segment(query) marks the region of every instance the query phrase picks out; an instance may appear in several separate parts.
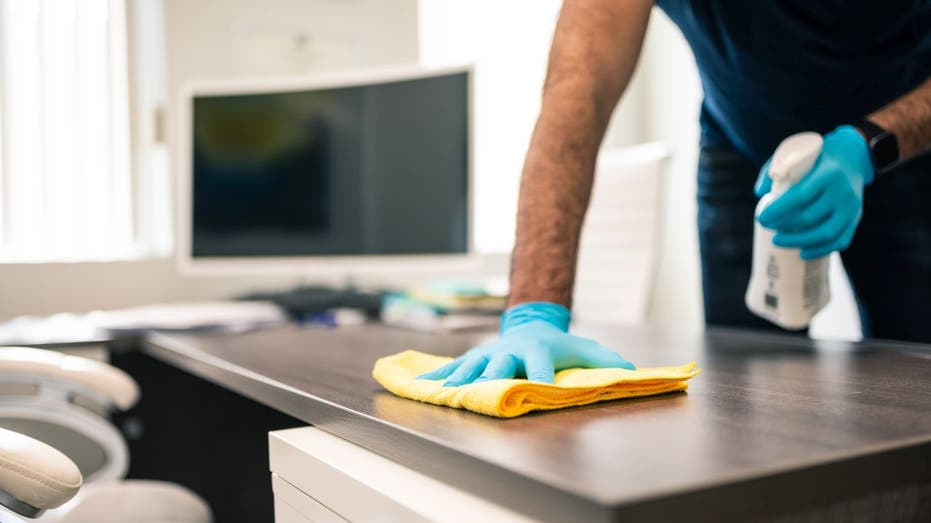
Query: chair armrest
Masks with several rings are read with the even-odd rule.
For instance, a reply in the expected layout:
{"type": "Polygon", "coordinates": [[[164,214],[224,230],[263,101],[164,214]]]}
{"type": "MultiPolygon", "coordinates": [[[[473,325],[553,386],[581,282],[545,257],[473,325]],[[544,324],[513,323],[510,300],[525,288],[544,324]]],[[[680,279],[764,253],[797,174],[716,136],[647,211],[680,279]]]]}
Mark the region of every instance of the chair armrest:
{"type": "Polygon", "coordinates": [[[51,446],[19,433],[0,428],[0,504],[26,517],[37,517],[42,511],[59,507],[73,497],[82,485],[82,476],[78,468],[72,460],[51,446]]]}
{"type": "Polygon", "coordinates": [[[47,380],[73,383],[96,392],[110,401],[121,410],[126,410],[135,404],[139,395],[138,386],[128,374],[106,363],[64,354],[56,351],[21,347],[0,347],[0,374],[36,376],[47,380]]]}

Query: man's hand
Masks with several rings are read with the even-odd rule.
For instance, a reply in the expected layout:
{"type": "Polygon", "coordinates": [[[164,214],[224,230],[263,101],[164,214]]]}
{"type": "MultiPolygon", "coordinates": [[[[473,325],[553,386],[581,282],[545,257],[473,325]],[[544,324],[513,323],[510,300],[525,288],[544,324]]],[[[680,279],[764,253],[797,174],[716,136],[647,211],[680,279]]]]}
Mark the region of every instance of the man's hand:
{"type": "MultiPolygon", "coordinates": [[[[759,215],[758,220],[763,226],[777,231],[772,242],[779,247],[801,248],[801,259],[814,259],[848,247],[853,237],[862,215],[864,186],[873,181],[874,171],[868,146],[864,138],[854,127],[844,125],[825,136],[821,155],[810,172],[776,199],[759,215]]],[[[762,167],[755,189],[758,197],[769,192],[771,183],[768,174],[769,161],[762,167]]]]}
{"type": "Polygon", "coordinates": [[[473,348],[452,362],[418,377],[424,379],[446,379],[444,386],[456,386],[498,379],[525,377],[532,381],[552,384],[555,371],[570,368],[589,368],[614,367],[635,370],[634,365],[595,341],[567,334],[570,315],[569,310],[558,304],[542,302],[533,302],[512,307],[502,315],[501,337],[496,341],[473,348]]]}

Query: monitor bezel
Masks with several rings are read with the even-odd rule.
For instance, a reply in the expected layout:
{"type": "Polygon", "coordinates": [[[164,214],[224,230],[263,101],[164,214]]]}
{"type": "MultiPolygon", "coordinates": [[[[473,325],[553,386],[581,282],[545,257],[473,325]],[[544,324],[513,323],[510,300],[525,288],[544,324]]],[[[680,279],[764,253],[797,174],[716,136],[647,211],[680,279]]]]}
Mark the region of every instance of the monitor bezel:
{"type": "Polygon", "coordinates": [[[179,268],[183,274],[245,275],[352,276],[403,274],[437,274],[474,272],[482,265],[474,247],[474,84],[474,67],[470,64],[445,67],[425,67],[417,65],[359,69],[289,76],[200,81],[185,84],[181,89],[176,163],[177,183],[176,257],[179,268]],[[385,255],[334,255],[194,257],[192,253],[192,177],[193,105],[195,97],[249,94],[281,93],[368,85],[459,74],[467,75],[467,162],[467,247],[466,253],[385,255]]]}

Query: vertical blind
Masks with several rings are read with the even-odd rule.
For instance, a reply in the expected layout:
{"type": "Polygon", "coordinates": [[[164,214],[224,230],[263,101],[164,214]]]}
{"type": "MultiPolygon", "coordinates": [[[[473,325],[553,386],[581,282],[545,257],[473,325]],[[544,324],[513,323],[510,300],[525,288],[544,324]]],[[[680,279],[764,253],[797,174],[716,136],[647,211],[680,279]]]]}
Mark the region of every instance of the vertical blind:
{"type": "Polygon", "coordinates": [[[129,127],[129,108],[125,0],[0,0],[0,261],[65,261],[124,257],[134,249],[129,127]]]}

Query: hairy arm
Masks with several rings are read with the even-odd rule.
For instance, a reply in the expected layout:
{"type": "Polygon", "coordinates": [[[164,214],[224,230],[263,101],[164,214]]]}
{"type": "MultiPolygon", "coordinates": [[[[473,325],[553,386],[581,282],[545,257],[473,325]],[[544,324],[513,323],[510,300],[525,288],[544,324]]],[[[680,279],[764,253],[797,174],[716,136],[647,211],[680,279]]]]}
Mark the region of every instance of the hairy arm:
{"type": "Polygon", "coordinates": [[[596,156],[610,117],[635,68],[648,22],[653,0],[565,0],[557,25],[551,49],[541,108],[522,171],[518,208],[516,241],[511,263],[510,306],[531,301],[547,301],[570,306],[580,232],[590,197],[596,156]]]}
{"type": "Polygon", "coordinates": [[[869,120],[896,135],[900,151],[901,160],[906,160],[931,149],[931,77],[907,94],[893,101],[870,115],[869,120]]]}

